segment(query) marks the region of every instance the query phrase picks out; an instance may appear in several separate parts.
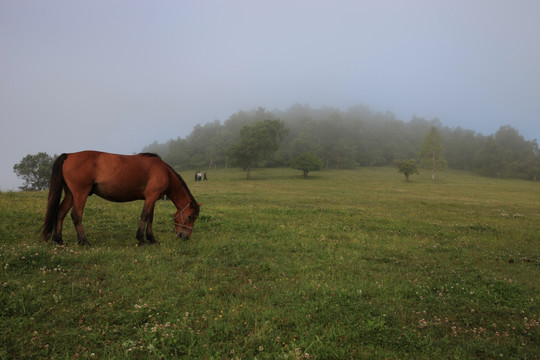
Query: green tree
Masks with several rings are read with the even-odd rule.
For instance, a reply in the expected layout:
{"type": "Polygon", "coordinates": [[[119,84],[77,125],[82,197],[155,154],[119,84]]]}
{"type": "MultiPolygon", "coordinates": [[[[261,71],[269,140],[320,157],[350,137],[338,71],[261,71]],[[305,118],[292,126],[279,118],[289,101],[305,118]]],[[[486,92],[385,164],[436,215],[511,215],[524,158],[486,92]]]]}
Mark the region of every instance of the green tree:
{"type": "Polygon", "coordinates": [[[18,188],[24,191],[43,190],[48,188],[49,184],[49,180],[51,175],[54,158],[43,152],[39,152],[38,154],[34,155],[27,154],[19,163],[14,165],[13,169],[16,175],[24,180],[24,184],[18,188]]]}
{"type": "Polygon", "coordinates": [[[442,139],[436,127],[432,126],[430,130],[426,135],[421,145],[420,152],[420,162],[422,167],[432,170],[432,180],[435,181],[435,174],[437,170],[441,170],[447,167],[447,162],[443,155],[444,150],[442,144],[442,139]]]}
{"type": "Polygon", "coordinates": [[[536,139],[528,142],[529,148],[528,154],[524,157],[523,162],[524,171],[528,178],[535,182],[540,175],[540,150],[537,143],[536,139]]]}
{"type": "Polygon", "coordinates": [[[486,139],[482,148],[480,152],[479,161],[481,164],[482,172],[489,175],[500,177],[505,170],[506,166],[504,159],[504,151],[495,139],[493,135],[489,135],[486,139]]]}
{"type": "Polygon", "coordinates": [[[309,171],[319,170],[323,165],[322,160],[316,156],[310,153],[304,153],[293,160],[292,164],[292,168],[303,171],[303,176],[307,178],[309,171]]]}
{"type": "Polygon", "coordinates": [[[407,159],[409,160],[396,161],[395,164],[398,168],[399,172],[404,174],[406,183],[407,182],[411,182],[410,181],[409,177],[414,174],[419,174],[417,161],[414,159],[407,159]]]}
{"type": "Polygon", "coordinates": [[[337,141],[335,145],[331,150],[331,155],[333,159],[336,163],[336,169],[345,168],[350,168],[354,167],[355,163],[356,153],[356,149],[354,145],[350,142],[342,138],[337,141]]]}
{"type": "Polygon", "coordinates": [[[508,126],[501,126],[495,135],[495,142],[500,146],[503,165],[502,175],[507,176],[522,176],[527,172],[526,170],[527,166],[526,161],[534,152],[531,142],[526,141],[514,127],[508,126]]]}
{"type": "Polygon", "coordinates": [[[481,134],[477,134],[471,130],[466,130],[459,127],[451,131],[447,128],[446,137],[443,133],[443,144],[445,151],[445,157],[448,162],[448,167],[458,169],[469,170],[474,169],[475,163],[478,159],[479,152],[482,146],[484,140],[481,134]]]}
{"type": "Polygon", "coordinates": [[[251,177],[250,173],[252,167],[257,165],[259,161],[270,158],[278,149],[280,144],[286,136],[288,132],[284,124],[281,120],[264,120],[251,125],[244,125],[240,131],[240,141],[227,149],[227,155],[231,158],[232,162],[242,166],[247,172],[246,178],[249,180],[251,177]]]}

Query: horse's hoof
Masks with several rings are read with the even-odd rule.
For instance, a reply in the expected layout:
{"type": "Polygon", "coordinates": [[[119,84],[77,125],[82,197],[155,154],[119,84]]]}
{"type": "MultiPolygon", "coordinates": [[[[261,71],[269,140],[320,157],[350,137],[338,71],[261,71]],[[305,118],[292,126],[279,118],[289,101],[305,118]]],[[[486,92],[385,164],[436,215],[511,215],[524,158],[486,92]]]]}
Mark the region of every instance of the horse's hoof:
{"type": "Polygon", "coordinates": [[[53,235],[53,241],[60,245],[64,245],[64,243],[61,236],[59,236],[53,235]]]}

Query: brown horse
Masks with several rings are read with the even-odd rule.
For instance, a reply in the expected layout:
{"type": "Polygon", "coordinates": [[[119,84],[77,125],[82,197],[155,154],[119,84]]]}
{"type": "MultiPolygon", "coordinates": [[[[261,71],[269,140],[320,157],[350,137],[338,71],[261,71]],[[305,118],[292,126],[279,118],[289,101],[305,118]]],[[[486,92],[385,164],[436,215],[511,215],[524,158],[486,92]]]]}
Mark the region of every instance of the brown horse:
{"type": "Polygon", "coordinates": [[[63,245],[62,228],[64,219],[69,210],[73,207],[71,215],[77,234],[79,245],[90,245],[82,228],[82,214],[88,196],[95,194],[109,201],[122,202],[137,200],[145,200],[136,237],[139,241],[139,245],[145,245],[144,232],[146,227],[146,238],[150,244],[157,243],[153,235],[152,226],[155,202],[166,195],[171,200],[177,209],[174,219],[175,230],[178,238],[188,239],[192,233],[193,225],[199,213],[200,204],[197,203],[181,176],[177,173],[158,156],[154,154],[141,154],[130,156],[91,151],[85,151],[77,153],[62,154],[56,160],[53,166],[46,213],[42,231],[43,238],[47,241],[53,232],[53,241],[63,245]],[[65,194],[61,203],[62,189],[65,194]]]}

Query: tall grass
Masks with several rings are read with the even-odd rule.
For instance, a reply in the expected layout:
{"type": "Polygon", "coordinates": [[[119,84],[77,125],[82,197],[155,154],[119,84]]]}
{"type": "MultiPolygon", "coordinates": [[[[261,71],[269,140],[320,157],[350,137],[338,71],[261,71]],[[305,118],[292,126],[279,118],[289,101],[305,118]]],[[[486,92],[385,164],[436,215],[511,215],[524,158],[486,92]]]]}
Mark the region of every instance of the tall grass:
{"type": "Polygon", "coordinates": [[[303,180],[299,171],[286,169],[268,169],[253,171],[253,181],[245,181],[243,172],[236,170],[209,171],[210,181],[194,183],[189,173],[184,176],[197,200],[203,203],[191,240],[176,240],[172,230],[173,204],[161,200],[156,209],[154,231],[161,246],[138,248],[135,233],[143,203],[114,204],[92,196],[86,206],[83,223],[93,248],[79,248],[71,221],[64,223],[65,248],[41,241],[37,233],[45,211],[46,193],[0,193],[0,358],[106,358],[283,359],[492,358],[537,359],[540,355],[540,282],[540,187],[538,183],[483,178],[447,170],[433,183],[429,174],[412,177],[412,183],[405,183],[395,169],[371,168],[352,171],[320,171],[303,180]]]}

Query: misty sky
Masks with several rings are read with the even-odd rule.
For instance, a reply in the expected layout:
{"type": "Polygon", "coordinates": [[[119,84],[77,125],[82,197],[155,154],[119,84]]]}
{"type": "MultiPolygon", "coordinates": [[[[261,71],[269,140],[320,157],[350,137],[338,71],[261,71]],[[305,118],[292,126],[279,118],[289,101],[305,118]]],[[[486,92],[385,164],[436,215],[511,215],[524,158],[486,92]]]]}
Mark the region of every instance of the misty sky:
{"type": "Polygon", "coordinates": [[[494,134],[501,125],[512,125],[529,141],[540,136],[540,0],[457,0],[452,1],[410,0],[345,1],[337,0],[208,1],[70,0],[1,0],[0,5],[0,190],[16,190],[21,183],[11,169],[26,155],[43,151],[51,154],[91,149],[130,154],[139,151],[146,145],[188,135],[195,125],[217,120],[224,121],[236,111],[260,108],[286,110],[297,102],[316,108],[323,106],[345,110],[357,104],[368,105],[372,111],[392,111],[399,120],[408,121],[415,115],[429,120],[437,116],[445,126],[472,129],[485,135],[494,134]]]}

